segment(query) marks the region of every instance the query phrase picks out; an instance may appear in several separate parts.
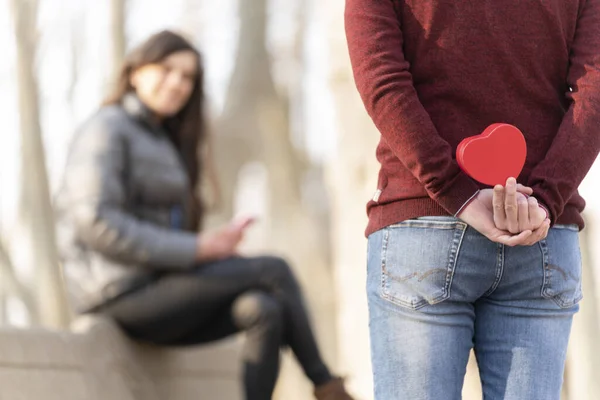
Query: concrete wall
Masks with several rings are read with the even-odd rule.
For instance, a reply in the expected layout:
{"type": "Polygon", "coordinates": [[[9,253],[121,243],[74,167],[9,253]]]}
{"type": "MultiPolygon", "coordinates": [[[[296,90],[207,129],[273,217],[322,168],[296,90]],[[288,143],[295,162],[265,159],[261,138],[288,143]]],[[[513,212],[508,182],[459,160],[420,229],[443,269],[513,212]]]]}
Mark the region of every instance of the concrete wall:
{"type": "Polygon", "coordinates": [[[91,318],[77,320],[71,332],[54,332],[43,330],[23,330],[5,327],[0,328],[0,400],[171,400],[185,400],[214,399],[241,400],[240,371],[240,338],[229,339],[205,346],[173,349],[168,349],[136,344],[129,340],[109,321],[91,318]]]}

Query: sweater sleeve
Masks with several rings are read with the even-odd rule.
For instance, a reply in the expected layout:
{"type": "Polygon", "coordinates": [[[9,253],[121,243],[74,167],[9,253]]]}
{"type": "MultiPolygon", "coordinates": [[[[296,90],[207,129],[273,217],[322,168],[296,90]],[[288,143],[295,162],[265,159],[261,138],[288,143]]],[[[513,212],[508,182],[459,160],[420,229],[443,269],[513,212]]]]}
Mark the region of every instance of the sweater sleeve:
{"type": "Polygon", "coordinates": [[[600,149],[600,0],[585,0],[578,19],[575,36],[570,51],[570,62],[567,83],[569,89],[566,94],[570,104],[557,133],[545,157],[533,170],[526,185],[532,187],[534,194],[548,209],[553,225],[563,212],[565,204],[575,192],[594,162],[600,149]]]}
{"type": "Polygon", "coordinates": [[[439,134],[428,113],[420,102],[412,81],[408,63],[403,54],[403,37],[402,30],[391,0],[346,0],[345,17],[345,26],[350,58],[356,85],[366,109],[380,133],[395,155],[425,188],[430,197],[454,216],[478,190],[476,183],[462,171],[452,156],[452,148],[439,134]]]}

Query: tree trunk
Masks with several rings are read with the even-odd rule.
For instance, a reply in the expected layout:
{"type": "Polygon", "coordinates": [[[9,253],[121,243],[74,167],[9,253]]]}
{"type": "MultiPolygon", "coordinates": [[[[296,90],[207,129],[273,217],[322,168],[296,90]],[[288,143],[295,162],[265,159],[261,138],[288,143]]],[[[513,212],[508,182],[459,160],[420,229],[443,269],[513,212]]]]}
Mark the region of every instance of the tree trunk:
{"type": "Polygon", "coordinates": [[[14,266],[10,259],[10,258],[3,245],[0,243],[0,292],[1,296],[0,301],[0,308],[1,306],[4,320],[8,320],[6,312],[6,299],[10,296],[20,299],[23,303],[28,313],[29,320],[34,322],[39,320],[36,310],[36,306],[35,299],[28,288],[20,282],[16,276],[14,266]]]}
{"type": "Polygon", "coordinates": [[[127,47],[126,24],[126,14],[127,0],[110,0],[110,20],[111,53],[111,68],[110,83],[111,85],[116,82],[125,56],[127,47]]]}
{"type": "Polygon", "coordinates": [[[368,326],[368,316],[365,287],[366,283],[366,241],[363,233],[366,226],[365,205],[375,190],[378,167],[375,157],[375,149],[379,135],[365,111],[355,87],[347,51],[343,22],[344,0],[333,0],[324,7],[329,47],[329,86],[332,92],[336,116],[337,152],[329,167],[328,181],[332,199],[331,216],[333,251],[338,297],[340,352],[340,364],[344,366],[350,387],[359,398],[368,399],[373,397],[368,326]]]}
{"type": "Polygon", "coordinates": [[[224,108],[215,125],[214,140],[215,161],[221,192],[221,201],[217,210],[210,215],[207,220],[207,226],[217,226],[226,222],[233,216],[235,191],[238,181],[240,170],[249,162],[259,160],[260,146],[260,137],[253,105],[254,101],[260,94],[268,77],[269,71],[265,69],[266,50],[264,50],[264,41],[266,16],[261,14],[260,9],[265,0],[260,0],[256,3],[240,1],[240,26],[236,59],[231,78],[228,85],[224,108]]]}
{"type": "MultiPolygon", "coordinates": [[[[303,204],[302,199],[303,194],[302,183],[306,172],[303,153],[295,149],[291,139],[290,106],[287,96],[278,93],[270,71],[270,65],[263,36],[260,42],[262,47],[259,52],[262,65],[259,70],[265,72],[262,78],[262,89],[259,97],[255,100],[257,121],[262,145],[261,158],[267,168],[269,183],[269,218],[268,235],[271,249],[286,256],[292,264],[306,295],[307,302],[323,357],[332,368],[336,367],[337,354],[335,320],[335,292],[331,290],[333,286],[333,278],[328,257],[328,241],[318,234],[323,226],[311,204],[303,204]]],[[[312,387],[297,366],[292,367],[288,359],[282,372],[282,379],[278,387],[276,398],[288,400],[301,400],[312,397],[312,387]]],[[[263,0],[256,3],[242,2],[243,13],[256,12],[259,8],[265,12],[263,0]]],[[[298,29],[298,35],[302,35],[304,30],[298,29]]]]}
{"type": "MultiPolygon", "coordinates": [[[[277,92],[272,76],[270,59],[266,46],[267,0],[257,0],[252,2],[239,1],[240,28],[235,67],[228,88],[224,110],[218,122],[216,136],[217,163],[223,194],[222,212],[211,220],[211,224],[226,221],[234,212],[234,198],[241,168],[251,162],[258,162],[266,167],[268,179],[267,212],[260,227],[266,231],[267,242],[262,246],[262,250],[283,254],[291,263],[305,292],[308,306],[312,311],[317,336],[326,360],[332,365],[336,357],[335,352],[334,308],[331,272],[328,268],[327,251],[327,241],[320,240],[313,212],[301,202],[301,190],[304,172],[302,157],[292,144],[290,137],[288,99],[277,92]]],[[[290,368],[290,359],[286,357],[276,397],[291,400],[310,398],[312,388],[296,367],[290,368]]]]}
{"type": "Polygon", "coordinates": [[[80,33],[85,29],[85,24],[84,13],[78,13],[77,17],[74,17],[70,24],[70,33],[69,42],[71,50],[71,75],[67,92],[67,99],[72,115],[76,115],[76,90],[79,79],[79,71],[81,60],[81,55],[85,48],[85,40],[80,33]]]}
{"type": "Polygon", "coordinates": [[[8,321],[9,322],[7,313],[6,302],[7,297],[5,293],[2,291],[0,291],[0,326],[7,325],[8,321]]]}
{"type": "Polygon", "coordinates": [[[60,328],[67,326],[69,318],[62,278],[58,264],[58,258],[55,240],[54,222],[49,191],[49,187],[45,161],[45,156],[39,117],[38,89],[35,73],[35,59],[37,39],[36,19],[37,15],[37,0],[11,0],[13,15],[15,36],[17,40],[17,65],[18,95],[20,115],[21,147],[21,186],[19,210],[20,221],[22,225],[23,242],[18,244],[29,251],[29,260],[35,269],[37,285],[36,298],[40,321],[45,326],[60,328]]]}
{"type": "Polygon", "coordinates": [[[600,398],[600,382],[597,378],[600,367],[600,345],[598,341],[600,334],[599,324],[600,314],[598,303],[599,295],[596,285],[597,280],[594,274],[595,261],[592,256],[591,245],[595,227],[590,218],[586,218],[586,228],[580,234],[583,274],[583,291],[586,298],[581,302],[579,313],[575,315],[569,346],[567,366],[568,370],[565,378],[566,392],[568,399],[577,400],[590,400],[600,398]]]}

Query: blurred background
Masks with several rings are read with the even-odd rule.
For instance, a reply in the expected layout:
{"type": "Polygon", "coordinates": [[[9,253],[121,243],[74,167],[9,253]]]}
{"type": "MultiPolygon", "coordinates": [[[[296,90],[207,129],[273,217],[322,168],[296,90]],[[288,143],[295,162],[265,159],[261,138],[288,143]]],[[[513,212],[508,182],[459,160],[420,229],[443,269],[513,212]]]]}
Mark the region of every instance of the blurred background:
{"type": "MultiPolygon", "coordinates": [[[[347,377],[351,390],[361,399],[372,399],[366,300],[365,293],[366,241],[363,234],[366,224],[365,203],[373,195],[378,167],[374,151],[379,138],[356,93],[349,65],[343,27],[343,0],[143,0],[0,0],[0,105],[3,127],[0,136],[0,324],[22,327],[41,326],[52,329],[67,329],[72,318],[65,302],[56,249],[51,205],[71,137],[77,127],[98,108],[126,51],[156,31],[167,28],[184,33],[203,53],[215,164],[220,184],[221,207],[211,210],[206,227],[215,226],[238,214],[253,214],[259,218],[243,245],[247,253],[273,252],[289,258],[302,284],[326,359],[347,377]]],[[[598,288],[600,281],[600,166],[598,161],[580,189],[589,204],[586,211],[587,228],[581,234],[584,265],[584,300],[574,326],[566,375],[565,400],[600,400],[600,380],[594,378],[600,370],[600,318],[598,288]]],[[[277,398],[289,400],[310,398],[308,385],[294,361],[286,356],[277,398]]],[[[466,398],[477,398],[477,378],[471,365],[465,391],[466,398]]],[[[208,203],[216,198],[216,192],[207,187],[208,203]]]]}

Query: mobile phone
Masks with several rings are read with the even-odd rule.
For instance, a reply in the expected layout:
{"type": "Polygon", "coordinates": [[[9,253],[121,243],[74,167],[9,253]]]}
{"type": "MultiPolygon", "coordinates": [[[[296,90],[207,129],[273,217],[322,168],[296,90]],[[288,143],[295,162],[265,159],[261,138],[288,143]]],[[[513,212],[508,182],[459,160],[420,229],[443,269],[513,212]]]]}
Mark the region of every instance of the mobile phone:
{"type": "Polygon", "coordinates": [[[256,221],[256,217],[252,216],[244,216],[242,217],[236,217],[232,222],[232,226],[238,229],[245,229],[256,221]]]}

